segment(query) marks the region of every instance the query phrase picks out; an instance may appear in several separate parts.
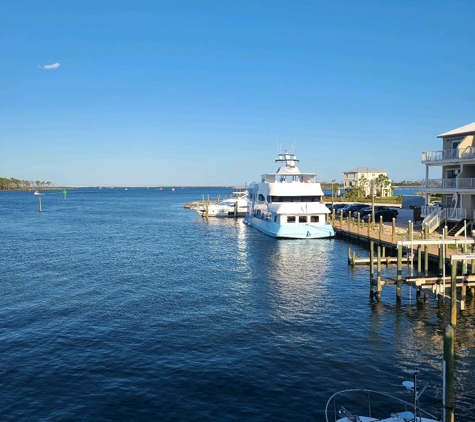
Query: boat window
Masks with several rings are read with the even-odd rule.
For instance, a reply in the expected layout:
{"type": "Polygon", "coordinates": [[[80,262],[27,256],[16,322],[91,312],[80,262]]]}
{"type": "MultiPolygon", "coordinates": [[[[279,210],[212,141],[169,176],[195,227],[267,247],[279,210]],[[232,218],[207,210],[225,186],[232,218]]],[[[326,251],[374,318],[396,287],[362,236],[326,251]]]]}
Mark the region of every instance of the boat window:
{"type": "Polygon", "coordinates": [[[321,196],[271,196],[270,199],[272,203],[287,202],[321,202],[321,196]]]}
{"type": "Polygon", "coordinates": [[[259,210],[261,209],[257,210],[257,216],[259,217],[261,214],[261,210],[259,210]]]}
{"type": "Polygon", "coordinates": [[[307,216],[299,216],[299,223],[306,223],[307,221],[307,216]]]}
{"type": "Polygon", "coordinates": [[[260,201],[265,201],[265,197],[261,194],[259,194],[258,199],[260,201]]]}
{"type": "Polygon", "coordinates": [[[277,222],[277,215],[275,215],[274,218],[274,222],[277,222]]]}
{"type": "Polygon", "coordinates": [[[272,202],[271,197],[272,196],[267,196],[267,202],[270,203],[272,202]]]}
{"type": "Polygon", "coordinates": [[[311,216],[311,217],[310,221],[313,222],[319,222],[319,216],[311,216]]]}
{"type": "Polygon", "coordinates": [[[287,223],[295,223],[296,221],[296,217],[294,216],[287,216],[287,223]]]}

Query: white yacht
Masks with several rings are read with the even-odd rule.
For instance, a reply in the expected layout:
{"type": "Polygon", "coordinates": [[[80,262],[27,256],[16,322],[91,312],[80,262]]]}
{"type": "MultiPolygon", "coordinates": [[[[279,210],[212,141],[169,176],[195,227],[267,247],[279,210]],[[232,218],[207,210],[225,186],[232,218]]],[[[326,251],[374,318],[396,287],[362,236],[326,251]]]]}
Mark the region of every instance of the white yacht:
{"type": "Polygon", "coordinates": [[[434,422],[440,421],[440,419],[421,408],[419,401],[420,397],[427,388],[427,383],[419,393],[417,390],[417,376],[420,372],[417,368],[412,371],[413,377],[413,381],[404,381],[403,386],[412,393],[412,398],[411,402],[401,399],[389,394],[379,391],[363,389],[347,389],[336,393],[328,400],[325,411],[326,422],[434,422]],[[340,404],[345,396],[347,402],[356,407],[361,407],[366,401],[368,406],[368,415],[363,416],[351,412],[341,405],[337,405],[337,400],[340,404]],[[389,403],[393,402],[395,406],[392,410],[388,410],[385,416],[376,416],[371,413],[377,414],[378,402],[385,403],[383,407],[387,409],[389,403]]]}
{"type": "Polygon", "coordinates": [[[200,215],[204,216],[213,217],[243,217],[247,211],[248,199],[247,188],[243,189],[240,189],[233,191],[230,197],[215,204],[201,205],[193,209],[200,215]]]}
{"type": "Polygon", "coordinates": [[[284,164],[276,172],[262,175],[261,182],[249,184],[249,203],[244,222],[260,230],[268,235],[279,238],[327,238],[335,235],[332,225],[326,221],[326,216],[331,213],[322,200],[324,194],[319,183],[315,181],[316,173],[302,173],[295,164],[299,161],[293,152],[286,151],[279,155],[275,161],[284,164]]]}

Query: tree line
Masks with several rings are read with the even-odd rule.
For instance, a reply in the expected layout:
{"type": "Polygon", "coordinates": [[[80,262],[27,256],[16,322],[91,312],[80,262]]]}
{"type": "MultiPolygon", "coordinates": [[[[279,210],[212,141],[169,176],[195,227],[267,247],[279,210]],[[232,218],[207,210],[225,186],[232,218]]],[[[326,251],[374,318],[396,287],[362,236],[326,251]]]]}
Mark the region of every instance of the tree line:
{"type": "Polygon", "coordinates": [[[32,189],[49,188],[53,186],[53,183],[49,181],[46,182],[37,180],[38,181],[19,180],[21,179],[0,177],[0,190],[25,190],[32,189]]]}

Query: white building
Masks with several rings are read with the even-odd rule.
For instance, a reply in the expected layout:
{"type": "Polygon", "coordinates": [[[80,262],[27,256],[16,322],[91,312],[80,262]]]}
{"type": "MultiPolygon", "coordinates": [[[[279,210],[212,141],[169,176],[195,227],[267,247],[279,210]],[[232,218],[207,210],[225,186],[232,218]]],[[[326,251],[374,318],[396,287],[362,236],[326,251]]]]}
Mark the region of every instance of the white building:
{"type": "Polygon", "coordinates": [[[345,191],[352,188],[356,188],[361,190],[364,196],[371,196],[374,188],[374,194],[383,197],[387,197],[392,195],[392,189],[391,182],[387,176],[387,172],[371,167],[358,167],[344,172],[344,189],[345,191]],[[379,180],[384,180],[386,183],[378,183],[379,180]]]}
{"type": "Polygon", "coordinates": [[[422,154],[422,162],[425,166],[425,176],[424,189],[426,193],[426,206],[422,207],[421,214],[425,218],[423,223],[428,225],[431,232],[443,225],[449,226],[449,235],[461,235],[466,227],[472,228],[475,208],[475,122],[469,124],[439,135],[438,138],[442,138],[442,150],[432,151],[427,151],[422,154]],[[442,195],[442,207],[430,207],[430,196],[435,194],[442,195]],[[438,178],[434,178],[429,173],[436,173],[438,178]]]}

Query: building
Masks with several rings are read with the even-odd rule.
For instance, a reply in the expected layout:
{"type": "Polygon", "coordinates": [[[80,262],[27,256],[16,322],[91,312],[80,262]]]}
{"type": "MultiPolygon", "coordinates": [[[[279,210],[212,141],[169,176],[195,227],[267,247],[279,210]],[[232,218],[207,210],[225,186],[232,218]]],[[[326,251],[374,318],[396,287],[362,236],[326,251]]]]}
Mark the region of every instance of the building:
{"type": "Polygon", "coordinates": [[[370,196],[374,193],[375,196],[387,197],[392,195],[392,189],[391,180],[387,177],[387,172],[371,167],[358,167],[344,172],[344,189],[345,191],[353,188],[361,190],[362,196],[370,196]]]}
{"type": "Polygon", "coordinates": [[[442,149],[437,151],[427,151],[422,154],[422,162],[425,166],[425,180],[424,184],[425,196],[425,205],[421,210],[421,214],[424,218],[423,223],[429,225],[430,233],[445,224],[449,229],[449,235],[456,236],[466,232],[471,233],[473,224],[475,205],[475,122],[469,124],[437,136],[442,139],[442,149]],[[442,196],[441,206],[431,206],[431,197],[434,193],[442,196]],[[437,178],[432,177],[437,174],[437,178]]]}

